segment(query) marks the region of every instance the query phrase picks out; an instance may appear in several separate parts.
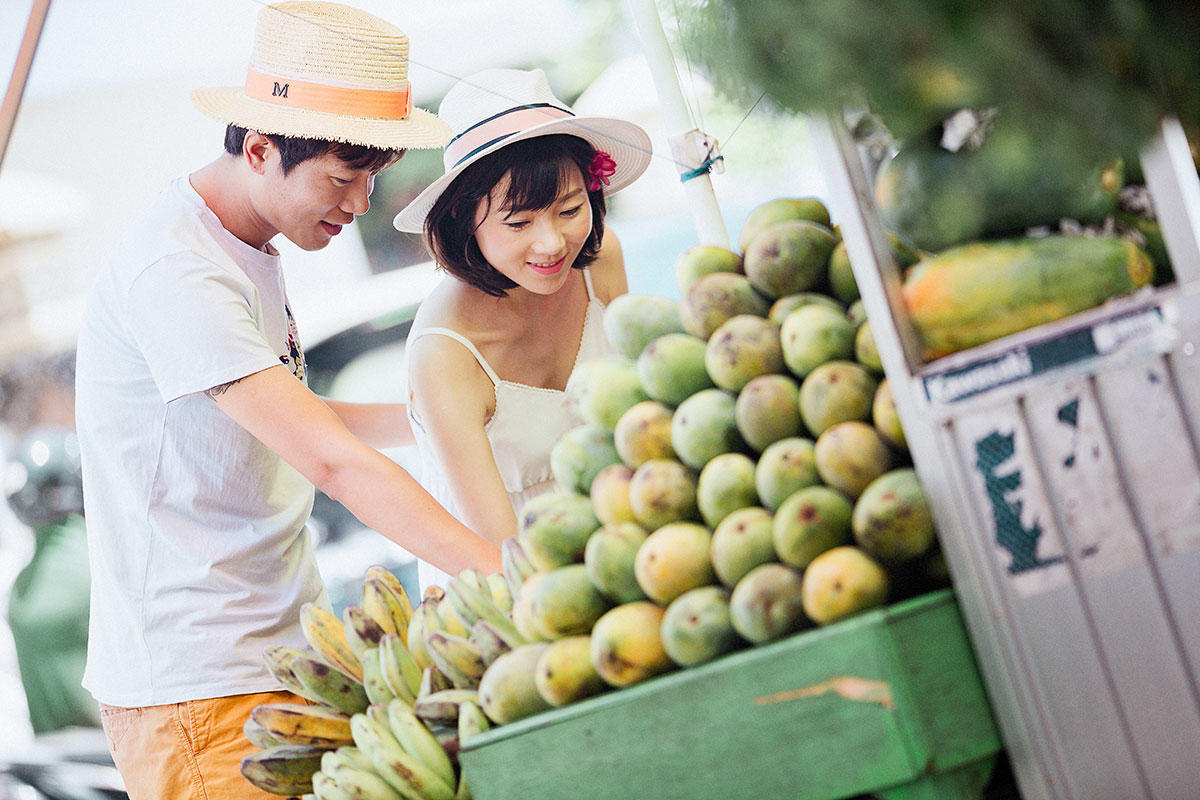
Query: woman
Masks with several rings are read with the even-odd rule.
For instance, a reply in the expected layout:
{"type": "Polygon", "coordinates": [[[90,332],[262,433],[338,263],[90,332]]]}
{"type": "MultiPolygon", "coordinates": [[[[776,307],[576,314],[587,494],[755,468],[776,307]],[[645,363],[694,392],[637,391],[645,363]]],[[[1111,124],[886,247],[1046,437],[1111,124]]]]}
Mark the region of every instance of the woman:
{"type": "MultiPolygon", "coordinates": [[[[495,544],[517,533],[517,512],[527,500],[553,487],[548,455],[561,434],[581,423],[563,391],[576,365],[608,352],[601,323],[604,304],[628,289],[619,243],[605,228],[606,196],[637,179],[650,160],[650,140],[640,126],[605,117],[578,117],[553,94],[542,72],[494,69],[463,79],[448,92],[438,112],[456,134],[443,153],[446,172],[394,218],[397,229],[423,233],[434,261],[449,274],[420,306],[409,339],[409,414],[422,459],[424,485],[464,523],[495,544]]],[[[421,585],[446,582],[446,575],[422,562],[421,585]]]]}

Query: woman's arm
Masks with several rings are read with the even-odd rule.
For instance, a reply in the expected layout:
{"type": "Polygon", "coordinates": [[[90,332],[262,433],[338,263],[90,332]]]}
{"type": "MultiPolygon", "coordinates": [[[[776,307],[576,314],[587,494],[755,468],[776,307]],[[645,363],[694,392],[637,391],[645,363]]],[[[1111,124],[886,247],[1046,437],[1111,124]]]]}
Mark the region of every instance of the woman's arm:
{"type": "Polygon", "coordinates": [[[503,539],[517,534],[517,519],[494,458],[485,428],[494,404],[494,387],[473,356],[460,343],[443,336],[425,336],[412,342],[408,353],[410,400],[415,416],[428,435],[447,481],[462,521],[497,547],[503,539]]]}
{"type": "Polygon", "coordinates": [[[322,398],[329,407],[355,436],[374,448],[385,448],[414,445],[415,441],[407,413],[407,406],[402,403],[363,403],[340,401],[322,398]]]}

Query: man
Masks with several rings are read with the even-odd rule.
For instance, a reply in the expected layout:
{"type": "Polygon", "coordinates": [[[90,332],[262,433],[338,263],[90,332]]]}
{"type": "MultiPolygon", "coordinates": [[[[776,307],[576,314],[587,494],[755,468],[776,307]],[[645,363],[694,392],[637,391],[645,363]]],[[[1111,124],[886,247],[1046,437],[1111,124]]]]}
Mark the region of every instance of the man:
{"type": "Polygon", "coordinates": [[[367,207],[375,175],[411,147],[441,147],[448,130],[434,115],[411,107],[406,36],[390,24],[352,8],[330,3],[289,2],[262,9],[245,87],[194,92],[198,109],[228,125],[225,155],[172,185],[126,235],[92,291],[78,347],[77,409],[92,578],[90,641],[84,684],[101,704],[102,723],[132,799],[264,797],[239,775],[239,759],[252,750],[240,730],[253,706],[289,698],[263,668],[262,652],[269,644],[303,645],[297,617],[304,601],[328,604],[305,527],[316,486],[348,507],[364,524],[444,569],[499,571],[499,550],[456,521],[404,471],[374,448],[411,440],[401,407],[324,402],[305,386],[303,358],[271,239],[279,233],[306,250],[318,250],[367,207]]]}

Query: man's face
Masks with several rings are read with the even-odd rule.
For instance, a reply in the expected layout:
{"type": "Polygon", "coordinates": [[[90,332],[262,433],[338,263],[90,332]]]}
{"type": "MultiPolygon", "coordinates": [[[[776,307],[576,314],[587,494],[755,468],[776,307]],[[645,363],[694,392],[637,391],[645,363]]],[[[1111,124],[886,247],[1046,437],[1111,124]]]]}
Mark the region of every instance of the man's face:
{"type": "Polygon", "coordinates": [[[284,176],[277,152],[273,153],[266,163],[258,202],[269,225],[302,249],[312,251],[321,249],[358,215],[366,212],[370,208],[369,195],[373,189],[376,172],[351,167],[335,155],[327,154],[301,162],[284,176]]]}

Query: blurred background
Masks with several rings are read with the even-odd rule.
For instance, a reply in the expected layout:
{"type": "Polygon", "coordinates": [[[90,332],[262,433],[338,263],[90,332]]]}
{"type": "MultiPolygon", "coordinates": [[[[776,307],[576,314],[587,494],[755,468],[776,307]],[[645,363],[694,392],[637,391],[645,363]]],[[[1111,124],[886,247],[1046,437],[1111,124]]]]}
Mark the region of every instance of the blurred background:
{"type": "MultiPolygon", "coordinates": [[[[53,0],[0,172],[0,438],[10,484],[17,451],[31,430],[71,425],[71,355],[87,289],[126,225],[173,178],[202,166],[220,153],[223,127],[193,110],[187,95],[190,88],[241,84],[262,0],[210,0],[204,3],[164,3],[159,0],[53,0]]],[[[654,141],[655,157],[646,175],[611,201],[609,222],[623,244],[632,292],[675,296],[674,261],[698,240],[670,152],[655,90],[625,0],[453,0],[436,4],[400,0],[354,0],[353,4],[393,22],[409,34],[416,105],[434,110],[454,80],[486,67],[544,68],[554,89],[580,112],[620,116],[644,125],[654,141]]],[[[396,232],[389,224],[394,213],[441,171],[440,151],[413,151],[378,181],[371,210],[321,252],[305,253],[280,241],[289,290],[316,392],[348,400],[401,401],[405,398],[404,340],[414,309],[438,278],[417,237],[396,232]]],[[[770,111],[765,103],[722,100],[700,74],[698,60],[673,29],[677,0],[659,2],[683,92],[697,126],[719,142],[726,171],[711,178],[731,238],[752,207],[775,196],[825,194],[802,120],[770,111]]],[[[337,504],[319,495],[312,524],[322,569],[338,610],[359,587],[365,566],[382,562],[416,586],[408,555],[360,525],[337,504]]],[[[10,589],[35,552],[35,531],[6,504],[0,508],[0,751],[22,746],[34,736],[7,618],[10,589]]],[[[0,2],[0,74],[8,81],[34,0],[0,2]]],[[[416,464],[403,448],[388,454],[407,467],[416,464]]]]}

